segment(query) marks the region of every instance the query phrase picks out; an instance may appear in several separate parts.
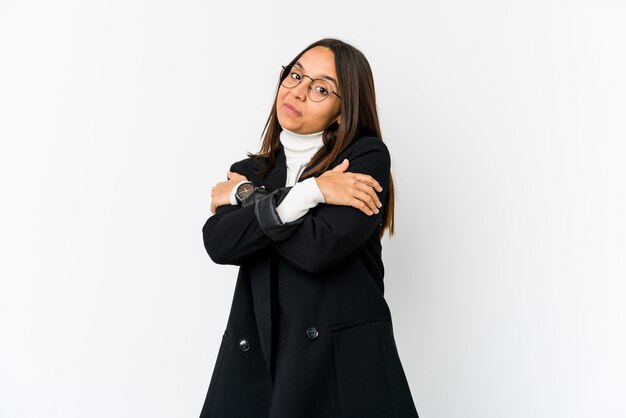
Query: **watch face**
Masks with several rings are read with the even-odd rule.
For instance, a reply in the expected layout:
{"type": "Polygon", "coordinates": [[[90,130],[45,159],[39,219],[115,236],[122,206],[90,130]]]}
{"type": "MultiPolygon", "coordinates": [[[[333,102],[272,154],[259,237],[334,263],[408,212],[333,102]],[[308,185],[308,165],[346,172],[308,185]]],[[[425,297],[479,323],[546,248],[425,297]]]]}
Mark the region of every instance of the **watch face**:
{"type": "Polygon", "coordinates": [[[243,183],[239,186],[238,191],[239,192],[243,192],[254,189],[254,186],[250,183],[243,183]]]}
{"type": "Polygon", "coordinates": [[[252,183],[242,183],[238,188],[236,193],[242,200],[248,197],[256,188],[252,183]]]}

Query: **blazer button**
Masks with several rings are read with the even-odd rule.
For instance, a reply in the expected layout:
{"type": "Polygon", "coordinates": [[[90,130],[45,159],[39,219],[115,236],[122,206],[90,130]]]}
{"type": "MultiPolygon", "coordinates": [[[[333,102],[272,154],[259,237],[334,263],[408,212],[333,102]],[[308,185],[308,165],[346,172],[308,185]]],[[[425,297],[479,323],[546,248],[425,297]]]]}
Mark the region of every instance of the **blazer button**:
{"type": "Polygon", "coordinates": [[[314,327],[309,327],[306,331],[307,337],[312,340],[317,339],[319,334],[317,329],[314,327]]]}
{"type": "Polygon", "coordinates": [[[241,351],[245,352],[249,350],[250,348],[250,344],[248,340],[246,339],[241,339],[239,342],[239,347],[241,351]]]}

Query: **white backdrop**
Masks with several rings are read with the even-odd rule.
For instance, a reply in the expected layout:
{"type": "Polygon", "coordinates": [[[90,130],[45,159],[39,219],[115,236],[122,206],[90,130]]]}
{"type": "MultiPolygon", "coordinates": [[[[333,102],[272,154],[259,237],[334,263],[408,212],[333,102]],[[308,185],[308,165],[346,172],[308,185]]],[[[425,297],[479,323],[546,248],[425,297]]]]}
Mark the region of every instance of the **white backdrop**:
{"type": "Polygon", "coordinates": [[[1,0],[0,9],[0,418],[198,417],[204,399],[232,299],[237,267],[214,265],[203,248],[200,229],[209,215],[210,189],[246,151],[257,151],[281,66],[312,41],[333,36],[355,45],[368,57],[374,72],[384,139],[390,149],[397,190],[397,235],[383,242],[386,296],[392,311],[396,339],[420,418],[626,417],[626,282],[626,81],[626,8],[620,0],[435,1],[241,2],[114,0],[96,2],[1,0]]]}

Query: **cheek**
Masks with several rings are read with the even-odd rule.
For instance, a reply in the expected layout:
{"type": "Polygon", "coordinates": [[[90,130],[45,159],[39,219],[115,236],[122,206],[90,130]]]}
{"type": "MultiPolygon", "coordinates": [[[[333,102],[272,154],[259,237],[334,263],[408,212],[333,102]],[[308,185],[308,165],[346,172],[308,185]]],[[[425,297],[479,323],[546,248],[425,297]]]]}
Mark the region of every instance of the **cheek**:
{"type": "Polygon", "coordinates": [[[276,103],[277,112],[282,112],[282,107],[285,102],[286,95],[288,94],[288,90],[287,92],[281,91],[280,90],[277,96],[276,103]]]}
{"type": "Polygon", "coordinates": [[[329,122],[332,120],[339,114],[340,108],[338,108],[334,105],[329,105],[325,107],[324,106],[324,110],[319,112],[319,118],[329,122]]]}
{"type": "Polygon", "coordinates": [[[277,95],[277,97],[278,101],[282,102],[287,94],[289,93],[289,90],[281,86],[279,88],[277,95]]]}

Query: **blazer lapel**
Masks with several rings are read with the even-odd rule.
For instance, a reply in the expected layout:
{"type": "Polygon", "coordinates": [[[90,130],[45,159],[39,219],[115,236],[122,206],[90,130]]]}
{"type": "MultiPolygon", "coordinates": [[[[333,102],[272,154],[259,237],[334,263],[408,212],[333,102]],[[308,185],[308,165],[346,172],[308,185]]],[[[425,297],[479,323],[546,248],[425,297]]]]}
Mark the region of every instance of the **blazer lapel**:
{"type": "Polygon", "coordinates": [[[283,148],[281,147],[280,151],[277,156],[276,163],[274,167],[268,174],[265,179],[259,177],[260,185],[265,185],[265,188],[270,191],[273,191],[279,188],[285,187],[287,176],[287,171],[286,158],[285,153],[283,148]]]}
{"type": "MultiPolygon", "coordinates": [[[[272,367],[272,360],[271,356],[272,350],[273,331],[272,326],[273,322],[272,313],[273,298],[272,279],[273,270],[272,261],[273,251],[268,251],[267,256],[254,263],[250,269],[250,276],[252,292],[252,296],[262,353],[264,357],[268,370],[271,375],[272,367]]],[[[285,186],[287,170],[285,153],[281,146],[281,152],[278,154],[275,167],[271,170],[265,178],[254,176],[253,182],[258,185],[264,185],[266,189],[270,192],[285,186]]]]}
{"type": "Polygon", "coordinates": [[[254,263],[250,267],[250,281],[252,292],[252,298],[256,321],[262,353],[268,370],[271,374],[272,325],[271,306],[271,260],[269,256],[272,252],[267,252],[268,256],[254,263]]]}

